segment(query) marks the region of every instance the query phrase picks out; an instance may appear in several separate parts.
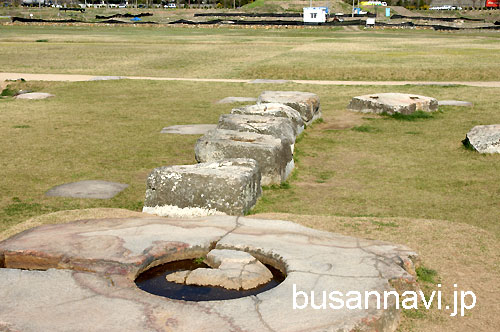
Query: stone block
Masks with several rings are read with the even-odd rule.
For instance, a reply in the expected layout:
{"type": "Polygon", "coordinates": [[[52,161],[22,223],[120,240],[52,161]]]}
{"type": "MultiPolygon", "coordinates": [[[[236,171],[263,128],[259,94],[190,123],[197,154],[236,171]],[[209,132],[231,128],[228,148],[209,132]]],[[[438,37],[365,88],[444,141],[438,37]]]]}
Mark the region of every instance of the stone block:
{"type": "Polygon", "coordinates": [[[290,119],[282,117],[266,117],[255,115],[229,114],[225,114],[220,117],[217,129],[223,129],[244,132],[253,132],[266,135],[270,135],[288,142],[292,147],[292,153],[296,137],[294,131],[293,125],[290,119]]]}
{"type": "Polygon", "coordinates": [[[492,125],[486,125],[476,126],[471,129],[467,134],[465,140],[462,141],[465,146],[470,146],[477,151],[481,153],[500,153],[500,124],[494,124],[492,125]]]}
{"type": "Polygon", "coordinates": [[[251,158],[257,161],[261,174],[261,181],[262,185],[277,184],[283,183],[290,174],[294,167],[293,158],[289,143],[273,136],[260,134],[251,132],[241,132],[230,130],[217,129],[209,132],[198,140],[195,146],[195,157],[198,162],[213,162],[233,158],[251,158]]]}
{"type": "Polygon", "coordinates": [[[349,110],[365,113],[371,113],[380,114],[385,113],[391,115],[397,113],[408,115],[418,111],[430,112],[438,110],[438,102],[435,98],[412,94],[394,93],[379,93],[353,97],[348,106],[349,110]]]}
{"type": "Polygon", "coordinates": [[[299,112],[290,107],[283,104],[275,103],[267,103],[265,104],[259,104],[246,106],[232,109],[231,114],[255,115],[260,116],[271,117],[288,118],[292,123],[295,136],[299,135],[304,129],[304,123],[301,117],[299,112]]]}
{"type": "Polygon", "coordinates": [[[258,103],[281,103],[291,107],[300,113],[303,121],[307,124],[311,124],[315,120],[321,117],[320,104],[319,96],[313,93],[294,91],[265,91],[258,97],[258,103]]]}
{"type": "Polygon", "coordinates": [[[261,178],[259,169],[255,160],[251,159],[233,159],[221,158],[220,160],[192,165],[167,166],[154,169],[147,179],[146,195],[143,212],[173,217],[210,215],[224,213],[232,215],[243,215],[254,206],[261,193],[261,178]]]}

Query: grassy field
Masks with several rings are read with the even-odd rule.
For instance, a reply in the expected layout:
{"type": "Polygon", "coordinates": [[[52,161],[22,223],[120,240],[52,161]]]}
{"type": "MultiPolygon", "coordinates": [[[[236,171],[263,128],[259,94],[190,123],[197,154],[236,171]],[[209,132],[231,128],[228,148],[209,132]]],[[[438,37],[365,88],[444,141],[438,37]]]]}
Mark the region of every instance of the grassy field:
{"type": "Polygon", "coordinates": [[[474,33],[441,33],[430,31],[368,31],[354,32],[340,31],[336,28],[279,29],[181,28],[164,27],[59,26],[0,25],[0,68],[6,72],[62,73],[106,75],[127,75],[206,78],[246,78],[341,80],[373,80],[500,81],[500,63],[497,58],[500,51],[500,35],[494,32],[474,33]]]}
{"type": "MultiPolygon", "coordinates": [[[[480,155],[463,147],[461,141],[474,125],[500,123],[498,89],[457,86],[404,86],[394,87],[182,82],[120,80],[72,83],[60,82],[11,82],[10,89],[27,89],[52,93],[57,97],[39,101],[16,100],[9,97],[0,98],[0,194],[0,239],[26,227],[81,218],[137,214],[133,212],[102,209],[117,208],[140,211],[143,203],[146,177],[153,168],[165,165],[194,163],[194,144],[198,137],[160,134],[162,128],[170,125],[198,123],[216,123],[220,115],[230,112],[232,105],[215,104],[220,99],[230,96],[256,97],[263,90],[299,90],[317,93],[321,98],[323,121],[308,128],[296,146],[296,170],[285,189],[267,188],[252,213],[262,217],[292,220],[315,228],[406,244],[421,253],[423,265],[438,272],[434,282],[422,286],[430,289],[439,281],[449,289],[454,282],[478,294],[478,305],[468,316],[458,319],[436,310],[405,316],[400,331],[492,331],[498,324],[498,295],[500,216],[499,155],[480,155]],[[356,95],[387,91],[416,93],[441,99],[456,99],[474,102],[471,108],[443,107],[429,118],[409,120],[358,114],[345,110],[349,100],[356,95]],[[93,200],[47,197],[43,194],[54,185],[89,179],[114,181],[130,184],[127,189],[111,200],[93,200]]],[[[447,34],[418,31],[359,33],[314,29],[295,30],[207,29],[100,27],[0,26],[0,69],[7,72],[78,73],[101,75],[136,75],[233,78],[317,78],[342,79],[344,74],[355,75],[349,78],[372,80],[397,79],[445,79],[432,70],[437,65],[424,60],[449,54],[447,66],[454,75],[453,79],[498,80],[498,67],[492,58],[486,63],[467,62],[468,55],[481,56],[499,51],[498,34],[447,34]],[[368,44],[395,56],[359,64],[346,59],[369,59],[373,57],[368,44]],[[328,70],[309,73],[314,64],[320,64],[328,70]],[[410,58],[421,63],[426,71],[408,62],[410,58]],[[315,54],[309,62],[298,55],[315,54]],[[420,53],[414,56],[403,44],[420,53]]]]}

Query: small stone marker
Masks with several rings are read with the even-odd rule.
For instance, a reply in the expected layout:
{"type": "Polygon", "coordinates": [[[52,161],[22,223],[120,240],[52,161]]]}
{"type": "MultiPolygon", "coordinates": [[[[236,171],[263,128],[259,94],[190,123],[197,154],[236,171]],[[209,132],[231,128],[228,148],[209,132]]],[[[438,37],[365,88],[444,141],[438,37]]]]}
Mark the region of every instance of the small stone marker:
{"type": "Polygon", "coordinates": [[[180,134],[185,135],[202,135],[206,133],[211,130],[215,129],[218,125],[210,124],[193,124],[191,125],[176,125],[168,127],[163,128],[160,133],[180,134]]]}
{"type": "Polygon", "coordinates": [[[207,286],[219,286],[227,289],[244,290],[255,288],[268,282],[272,279],[273,275],[267,267],[251,255],[243,251],[223,249],[213,249],[208,253],[205,262],[212,268],[199,268],[192,271],[182,271],[170,274],[166,276],[167,281],[190,285],[207,286]]]}
{"type": "Polygon", "coordinates": [[[252,208],[261,194],[260,173],[256,161],[252,159],[229,159],[220,161],[190,165],[181,165],[162,167],[154,169],[147,179],[146,195],[143,212],[164,216],[175,217],[183,217],[202,216],[218,214],[242,215],[252,208]]]}
{"type": "Polygon", "coordinates": [[[294,132],[295,136],[299,135],[304,129],[304,123],[301,117],[299,112],[292,108],[283,104],[277,103],[264,103],[260,104],[252,105],[232,109],[231,114],[236,114],[255,115],[269,117],[282,117],[290,119],[293,125],[294,132]]]}
{"type": "Polygon", "coordinates": [[[449,100],[440,100],[439,102],[438,100],[438,105],[443,106],[458,106],[467,107],[471,107],[474,105],[470,102],[465,101],[449,100]]]}
{"type": "Polygon", "coordinates": [[[255,115],[229,114],[223,114],[220,118],[217,128],[245,132],[253,132],[266,135],[270,135],[290,142],[290,145],[293,145],[295,141],[295,136],[292,123],[290,119],[282,117],[266,117],[255,115]]]}
{"type": "Polygon", "coordinates": [[[465,139],[462,141],[465,146],[470,146],[480,153],[500,153],[500,124],[494,124],[492,125],[482,125],[473,127],[467,134],[465,139]]]}
{"type": "Polygon", "coordinates": [[[216,103],[221,104],[237,103],[244,102],[256,102],[257,100],[257,98],[249,97],[227,97],[225,98],[220,100],[216,103]]]}
{"type": "Polygon", "coordinates": [[[315,120],[321,117],[320,104],[319,96],[313,93],[294,91],[265,91],[258,97],[258,103],[281,103],[291,107],[300,113],[303,121],[307,124],[311,124],[315,120]]]}
{"type": "Polygon", "coordinates": [[[126,184],[97,180],[86,180],[77,182],[69,183],[57,186],[52,188],[44,194],[48,196],[54,196],[78,198],[105,199],[109,199],[112,198],[129,186],[126,184]]]}
{"type": "Polygon", "coordinates": [[[438,108],[438,103],[435,98],[411,94],[395,93],[379,93],[353,97],[347,108],[354,111],[358,111],[364,113],[372,113],[379,114],[386,113],[390,115],[397,113],[408,115],[420,110],[420,111],[429,112],[436,111],[438,108]]]}
{"type": "Polygon", "coordinates": [[[195,157],[198,162],[211,162],[233,158],[251,158],[257,161],[260,170],[262,175],[261,181],[262,185],[279,184],[286,181],[294,166],[293,156],[290,147],[290,143],[275,137],[268,135],[264,135],[251,132],[241,132],[230,130],[217,129],[207,133],[198,140],[195,146],[195,157]]]}
{"type": "Polygon", "coordinates": [[[17,99],[36,100],[40,100],[52,97],[54,97],[54,95],[48,93],[36,92],[32,92],[28,93],[24,93],[16,96],[15,98],[17,99]]]}

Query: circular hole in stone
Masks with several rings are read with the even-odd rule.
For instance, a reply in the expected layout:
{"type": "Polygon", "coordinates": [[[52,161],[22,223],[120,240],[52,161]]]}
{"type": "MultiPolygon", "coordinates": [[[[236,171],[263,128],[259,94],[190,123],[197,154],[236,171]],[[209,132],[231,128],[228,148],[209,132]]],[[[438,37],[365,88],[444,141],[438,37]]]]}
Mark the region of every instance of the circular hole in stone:
{"type": "Polygon", "coordinates": [[[268,264],[263,264],[272,274],[271,280],[266,283],[250,289],[229,289],[218,286],[202,286],[190,284],[183,284],[166,280],[167,276],[182,271],[193,271],[197,269],[212,269],[208,265],[196,259],[187,259],[167,263],[153,267],[143,272],[136,278],[135,282],[138,288],[146,292],[171,299],[189,301],[210,301],[234,299],[259,294],[275,287],[281,283],[287,276],[278,269],[268,264]]]}

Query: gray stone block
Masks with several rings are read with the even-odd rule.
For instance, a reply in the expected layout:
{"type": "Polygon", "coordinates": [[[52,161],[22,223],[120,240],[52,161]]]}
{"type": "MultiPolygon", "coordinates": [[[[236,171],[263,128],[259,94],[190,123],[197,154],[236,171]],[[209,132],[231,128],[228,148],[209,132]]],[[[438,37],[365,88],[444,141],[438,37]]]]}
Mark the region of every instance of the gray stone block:
{"type": "Polygon", "coordinates": [[[273,117],[288,118],[292,123],[295,136],[299,135],[304,129],[304,122],[301,117],[299,112],[290,107],[283,104],[277,103],[265,103],[259,104],[246,106],[232,109],[231,114],[255,115],[269,117],[273,117]]]}
{"type": "Polygon", "coordinates": [[[319,96],[315,94],[307,92],[291,91],[265,91],[258,97],[258,103],[281,103],[291,107],[299,112],[303,121],[307,124],[311,124],[315,120],[321,117],[320,104],[319,96]]]}
{"type": "Polygon", "coordinates": [[[365,113],[372,113],[379,114],[386,113],[390,115],[397,113],[408,115],[420,110],[421,111],[430,112],[438,110],[438,102],[435,98],[412,94],[394,93],[378,93],[354,97],[348,105],[348,109],[365,113]]]}
{"type": "Polygon", "coordinates": [[[224,213],[232,215],[243,215],[254,206],[261,193],[260,174],[256,161],[252,159],[229,159],[212,162],[189,165],[168,166],[154,169],[147,179],[147,185],[145,202],[143,212],[164,216],[175,216],[186,217],[224,213]]]}
{"type": "Polygon", "coordinates": [[[481,153],[500,153],[500,124],[496,124],[492,125],[483,125],[474,127],[467,133],[466,138],[463,142],[466,146],[470,146],[477,151],[481,153]]]}
{"type": "Polygon", "coordinates": [[[293,147],[296,137],[294,131],[294,127],[290,119],[282,117],[266,117],[255,115],[229,114],[224,114],[219,118],[218,129],[223,129],[244,132],[253,132],[266,135],[270,135],[288,142],[292,147],[292,153],[293,151],[293,147]]]}
{"type": "Polygon", "coordinates": [[[284,182],[293,169],[293,158],[289,143],[283,140],[269,135],[265,135],[249,132],[241,132],[229,130],[218,129],[209,132],[198,140],[195,147],[195,157],[198,162],[210,162],[233,158],[251,158],[257,161],[262,176],[261,181],[262,185],[277,184],[284,182]]]}

